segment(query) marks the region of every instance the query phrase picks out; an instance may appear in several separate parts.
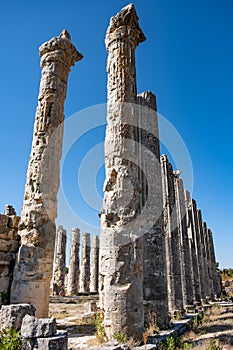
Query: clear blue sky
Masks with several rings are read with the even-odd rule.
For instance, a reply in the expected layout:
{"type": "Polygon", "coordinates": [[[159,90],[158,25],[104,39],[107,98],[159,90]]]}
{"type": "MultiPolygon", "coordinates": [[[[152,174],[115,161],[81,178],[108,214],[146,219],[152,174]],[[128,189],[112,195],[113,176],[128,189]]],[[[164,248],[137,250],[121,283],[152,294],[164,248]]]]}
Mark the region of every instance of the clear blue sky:
{"type": "MultiPolygon", "coordinates": [[[[158,111],[175,126],[188,148],[192,161],[194,173],[194,189],[193,196],[202,210],[204,219],[212,230],[214,235],[217,257],[221,267],[233,267],[232,249],[233,245],[233,196],[232,181],[233,165],[232,158],[233,120],[232,116],[233,72],[233,0],[178,0],[134,0],[140,20],[140,24],[147,38],[146,42],[140,45],[137,51],[137,69],[138,91],[151,90],[157,95],[158,111]]],[[[1,54],[0,58],[1,98],[0,159],[1,163],[0,182],[0,212],[4,212],[4,205],[8,203],[13,204],[19,214],[23,198],[25,177],[31,145],[32,131],[40,78],[38,47],[44,42],[57,35],[65,28],[69,31],[76,46],[86,57],[71,70],[66,103],[66,118],[85,108],[106,102],[106,77],[105,66],[107,57],[104,44],[104,37],[110,18],[129,2],[122,0],[114,1],[104,0],[76,1],[72,0],[62,1],[9,1],[1,2],[0,18],[1,26],[1,54]]],[[[70,188],[67,184],[67,194],[78,212],[96,226],[98,210],[87,211],[78,197],[76,160],[97,144],[103,142],[104,127],[99,126],[98,133],[86,135],[78,146],[76,143],[69,154],[72,160],[66,159],[67,165],[63,173],[70,173],[70,188]]],[[[74,219],[65,217],[61,212],[59,220],[68,230],[75,225],[74,219]]],[[[97,185],[99,193],[103,180],[102,167],[97,175],[97,185]]],[[[81,229],[86,230],[85,225],[81,229]]]]}

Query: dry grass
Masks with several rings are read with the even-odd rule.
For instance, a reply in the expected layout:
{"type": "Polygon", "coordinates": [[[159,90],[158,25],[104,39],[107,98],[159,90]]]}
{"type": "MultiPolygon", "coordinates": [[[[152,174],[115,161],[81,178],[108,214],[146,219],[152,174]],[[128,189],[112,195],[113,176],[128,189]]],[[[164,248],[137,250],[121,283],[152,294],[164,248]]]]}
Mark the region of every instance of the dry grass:
{"type": "Polygon", "coordinates": [[[220,348],[225,349],[233,349],[233,308],[226,308],[222,307],[214,306],[205,314],[202,324],[183,335],[182,342],[187,342],[192,344],[194,349],[203,350],[215,348],[210,346],[211,339],[216,339],[216,349],[220,348]]]}

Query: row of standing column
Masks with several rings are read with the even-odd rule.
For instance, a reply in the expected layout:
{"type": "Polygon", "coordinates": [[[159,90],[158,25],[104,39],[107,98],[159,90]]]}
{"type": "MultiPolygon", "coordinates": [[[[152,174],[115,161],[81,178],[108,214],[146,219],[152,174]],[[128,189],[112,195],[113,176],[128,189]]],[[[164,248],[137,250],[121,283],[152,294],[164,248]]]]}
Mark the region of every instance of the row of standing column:
{"type": "Polygon", "coordinates": [[[221,282],[216,267],[216,262],[212,234],[203,220],[201,210],[197,208],[196,201],[190,197],[190,193],[184,189],[182,179],[179,177],[180,171],[174,171],[165,154],[161,158],[161,165],[163,196],[164,228],[165,235],[168,297],[168,306],[171,315],[177,312],[183,312],[188,306],[197,304],[205,300],[212,299],[220,296],[221,292],[221,282]]]}
{"type": "Polygon", "coordinates": [[[197,210],[195,201],[188,197],[188,192],[184,192],[183,185],[178,172],[174,173],[171,165],[165,156],[160,159],[159,136],[156,100],[155,96],[150,90],[137,95],[135,52],[138,45],[146,39],[140,27],[134,6],[130,4],[122,9],[117,15],[111,18],[105,40],[108,57],[107,63],[108,85],[107,124],[105,142],[105,165],[106,177],[104,185],[104,198],[100,216],[100,307],[104,312],[103,324],[108,339],[114,338],[114,334],[123,333],[130,338],[141,339],[145,324],[157,324],[161,329],[169,327],[170,315],[178,311],[183,312],[186,306],[199,302],[211,293],[216,294],[213,283],[210,292],[204,284],[217,280],[214,253],[211,243],[207,244],[212,238],[208,231],[203,231],[201,212],[197,210]]]}
{"type": "Polygon", "coordinates": [[[80,260],[80,230],[77,228],[73,228],[70,249],[70,257],[69,266],[66,283],[65,284],[66,270],[66,250],[67,234],[63,226],[59,226],[57,232],[57,236],[55,254],[54,272],[53,276],[52,291],[53,295],[58,295],[62,296],[69,295],[76,295],[79,293],[97,293],[98,291],[99,258],[99,236],[92,236],[92,245],[89,233],[82,233],[81,262],[80,260]]]}
{"type": "MultiPolygon", "coordinates": [[[[163,197],[164,229],[165,235],[168,302],[168,307],[171,314],[178,312],[183,312],[186,307],[200,302],[208,298],[212,299],[221,294],[221,284],[219,276],[216,269],[216,263],[212,233],[205,222],[203,222],[201,210],[197,208],[195,200],[191,198],[189,192],[184,190],[183,183],[178,171],[174,171],[165,154],[161,158],[161,166],[163,197]]],[[[53,290],[53,295],[76,295],[79,293],[98,293],[99,257],[99,240],[98,236],[93,236],[91,249],[90,234],[85,232],[82,236],[81,263],[79,258],[80,248],[80,231],[77,227],[72,230],[72,236],[70,250],[70,257],[69,270],[67,278],[67,287],[65,292],[66,256],[66,231],[62,226],[58,226],[54,269],[53,290]]]]}

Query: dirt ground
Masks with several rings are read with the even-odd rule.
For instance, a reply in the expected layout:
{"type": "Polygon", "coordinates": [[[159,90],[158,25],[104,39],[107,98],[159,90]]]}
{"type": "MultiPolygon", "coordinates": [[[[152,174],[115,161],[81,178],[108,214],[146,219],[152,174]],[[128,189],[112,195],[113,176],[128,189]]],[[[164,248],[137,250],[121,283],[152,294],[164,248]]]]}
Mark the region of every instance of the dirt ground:
{"type": "Polygon", "coordinates": [[[212,308],[208,310],[200,321],[195,323],[195,321],[192,329],[186,332],[182,337],[182,341],[186,343],[186,348],[189,348],[188,344],[190,344],[190,348],[201,350],[217,350],[222,349],[224,350],[233,349],[233,305],[226,306],[222,305],[221,306],[216,304],[212,308]]]}
{"type": "MultiPolygon", "coordinates": [[[[181,349],[186,350],[190,349],[205,350],[226,350],[233,349],[233,304],[224,304],[218,305],[216,304],[207,310],[204,315],[195,319],[192,327],[181,336],[176,344],[163,345],[162,350],[170,350],[181,349]]],[[[69,335],[68,345],[68,349],[77,350],[92,349],[92,346],[98,345],[98,341],[95,336],[95,330],[93,314],[85,313],[84,305],[68,303],[52,303],[50,306],[50,316],[57,318],[58,329],[67,330],[69,335]]],[[[141,348],[148,349],[145,345],[141,348]]],[[[104,350],[104,346],[100,348],[104,350]]]]}

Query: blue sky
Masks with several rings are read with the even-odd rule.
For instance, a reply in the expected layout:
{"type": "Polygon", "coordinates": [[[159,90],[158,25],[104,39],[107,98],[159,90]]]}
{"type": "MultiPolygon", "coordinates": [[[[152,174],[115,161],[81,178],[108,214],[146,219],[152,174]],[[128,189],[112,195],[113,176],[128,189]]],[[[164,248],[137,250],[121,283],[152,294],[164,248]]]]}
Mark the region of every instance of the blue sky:
{"type": "MultiPolygon", "coordinates": [[[[233,125],[232,111],[233,51],[233,0],[178,0],[135,0],[134,3],[147,41],[137,48],[137,76],[138,92],[152,90],[157,96],[158,111],[174,125],[184,141],[191,157],[194,173],[194,187],[193,196],[202,210],[204,219],[212,230],[214,235],[217,257],[221,267],[233,267],[232,249],[233,243],[232,229],[233,225],[232,153],[233,125]]],[[[1,163],[0,182],[0,212],[4,212],[4,205],[8,203],[13,204],[19,214],[23,198],[25,178],[31,144],[33,123],[37,100],[40,76],[38,48],[44,42],[57,35],[65,28],[70,32],[74,45],[84,54],[84,59],[73,67],[70,75],[65,110],[66,118],[81,110],[106,102],[106,54],[104,38],[110,18],[129,2],[121,0],[109,1],[105,0],[99,1],[42,1],[35,2],[30,1],[15,1],[1,2],[0,18],[1,26],[1,54],[0,58],[1,82],[1,101],[0,158],[1,163]]],[[[100,126],[94,133],[89,132],[73,145],[64,163],[63,173],[66,196],[70,203],[83,219],[94,225],[98,222],[98,208],[90,210],[80,198],[77,183],[77,164],[95,145],[103,143],[104,127],[100,126]]],[[[58,224],[63,224],[70,231],[71,226],[76,225],[75,217],[67,217],[61,211],[58,224]]],[[[100,194],[103,180],[103,167],[97,173],[97,190],[100,194]]],[[[80,115],[80,123],[83,123],[83,111],[80,115]]],[[[80,224],[82,230],[86,230],[85,224],[80,224]]]]}

